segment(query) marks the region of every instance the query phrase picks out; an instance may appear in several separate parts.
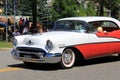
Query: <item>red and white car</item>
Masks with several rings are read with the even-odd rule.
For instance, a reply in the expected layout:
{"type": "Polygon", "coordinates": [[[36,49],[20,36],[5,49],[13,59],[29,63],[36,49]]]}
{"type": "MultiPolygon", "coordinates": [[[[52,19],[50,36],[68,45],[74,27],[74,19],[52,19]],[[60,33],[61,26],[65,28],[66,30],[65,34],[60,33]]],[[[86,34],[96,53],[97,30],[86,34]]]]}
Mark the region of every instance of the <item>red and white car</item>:
{"type": "Polygon", "coordinates": [[[113,18],[109,17],[73,17],[69,18],[66,18],[60,19],[56,21],[52,31],[42,33],[32,34],[17,36],[13,38],[13,42],[14,48],[13,46],[12,54],[15,59],[23,61],[25,64],[38,63],[60,63],[60,65],[64,68],[68,68],[73,67],[74,64],[76,60],[85,59],[85,60],[98,57],[114,54],[119,54],[120,52],[120,22],[117,20],[113,18]]]}

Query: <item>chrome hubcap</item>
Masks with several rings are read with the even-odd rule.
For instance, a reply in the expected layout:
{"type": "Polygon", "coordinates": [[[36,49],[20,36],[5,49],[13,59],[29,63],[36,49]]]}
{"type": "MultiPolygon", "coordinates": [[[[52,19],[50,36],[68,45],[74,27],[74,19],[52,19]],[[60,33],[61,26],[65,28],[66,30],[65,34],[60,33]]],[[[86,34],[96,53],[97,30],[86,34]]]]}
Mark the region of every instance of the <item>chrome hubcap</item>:
{"type": "Polygon", "coordinates": [[[72,60],[72,55],[71,51],[66,51],[63,56],[64,60],[65,65],[66,64],[70,64],[72,60]]]}

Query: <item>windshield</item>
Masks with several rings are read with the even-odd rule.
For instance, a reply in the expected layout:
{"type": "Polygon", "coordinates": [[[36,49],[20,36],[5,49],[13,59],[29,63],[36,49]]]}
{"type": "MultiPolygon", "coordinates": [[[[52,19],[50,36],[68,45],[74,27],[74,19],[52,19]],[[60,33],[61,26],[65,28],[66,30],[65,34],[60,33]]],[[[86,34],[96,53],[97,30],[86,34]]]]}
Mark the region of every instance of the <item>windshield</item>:
{"type": "Polygon", "coordinates": [[[58,31],[71,31],[82,32],[86,32],[86,23],[84,21],[72,20],[60,20],[62,21],[57,21],[54,26],[53,29],[53,30],[58,31]]]}

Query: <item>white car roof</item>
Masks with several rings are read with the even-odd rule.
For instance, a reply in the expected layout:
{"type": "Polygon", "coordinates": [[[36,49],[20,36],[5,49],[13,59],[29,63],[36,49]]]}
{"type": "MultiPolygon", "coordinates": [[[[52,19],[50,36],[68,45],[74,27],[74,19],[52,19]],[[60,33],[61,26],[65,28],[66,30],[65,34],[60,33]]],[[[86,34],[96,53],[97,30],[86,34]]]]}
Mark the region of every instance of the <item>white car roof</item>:
{"type": "Polygon", "coordinates": [[[99,21],[112,21],[119,25],[120,28],[120,21],[118,21],[118,20],[111,17],[107,17],[95,16],[88,16],[90,17],[87,16],[85,17],[72,17],[59,19],[58,21],[61,20],[81,20],[86,22],[99,21]]]}

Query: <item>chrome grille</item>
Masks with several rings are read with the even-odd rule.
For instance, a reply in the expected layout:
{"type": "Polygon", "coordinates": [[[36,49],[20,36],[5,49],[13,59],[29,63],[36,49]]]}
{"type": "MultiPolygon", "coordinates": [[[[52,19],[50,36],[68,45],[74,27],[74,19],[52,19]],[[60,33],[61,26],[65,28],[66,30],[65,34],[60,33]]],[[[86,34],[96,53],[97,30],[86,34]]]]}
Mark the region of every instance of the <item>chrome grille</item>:
{"type": "Polygon", "coordinates": [[[32,57],[31,58],[39,59],[41,54],[42,55],[44,56],[46,53],[45,51],[39,48],[25,47],[18,47],[16,48],[18,53],[19,57],[24,57],[28,55],[32,57]]]}
{"type": "Polygon", "coordinates": [[[27,47],[17,47],[18,52],[19,51],[26,52],[36,52],[34,53],[40,52],[45,53],[45,51],[39,48],[35,48],[27,47]]]}

